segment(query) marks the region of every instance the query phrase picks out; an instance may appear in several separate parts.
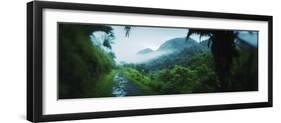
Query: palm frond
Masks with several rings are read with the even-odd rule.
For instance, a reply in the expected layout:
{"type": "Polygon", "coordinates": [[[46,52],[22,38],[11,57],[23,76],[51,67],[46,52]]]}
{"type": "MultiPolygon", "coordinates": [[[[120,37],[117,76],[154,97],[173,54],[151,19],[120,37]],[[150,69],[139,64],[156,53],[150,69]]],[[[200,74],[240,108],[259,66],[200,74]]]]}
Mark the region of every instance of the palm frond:
{"type": "Polygon", "coordinates": [[[212,34],[213,33],[209,30],[195,29],[189,29],[189,30],[186,36],[186,42],[188,40],[190,36],[195,34],[200,36],[199,38],[201,41],[201,37],[206,36],[211,36],[212,34]]]}
{"type": "Polygon", "coordinates": [[[124,27],[125,31],[125,37],[129,37],[130,32],[131,30],[131,26],[128,26],[128,25],[124,27]]]}

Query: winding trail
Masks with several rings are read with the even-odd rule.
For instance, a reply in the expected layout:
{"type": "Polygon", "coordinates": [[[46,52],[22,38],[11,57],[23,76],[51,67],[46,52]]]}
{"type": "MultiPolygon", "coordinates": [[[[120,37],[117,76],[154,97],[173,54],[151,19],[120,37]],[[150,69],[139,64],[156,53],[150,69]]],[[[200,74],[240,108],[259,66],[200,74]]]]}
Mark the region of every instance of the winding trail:
{"type": "Polygon", "coordinates": [[[113,95],[117,97],[130,96],[135,96],[142,95],[142,94],[141,90],[136,87],[136,86],[120,73],[116,73],[113,78],[112,96],[113,95]]]}

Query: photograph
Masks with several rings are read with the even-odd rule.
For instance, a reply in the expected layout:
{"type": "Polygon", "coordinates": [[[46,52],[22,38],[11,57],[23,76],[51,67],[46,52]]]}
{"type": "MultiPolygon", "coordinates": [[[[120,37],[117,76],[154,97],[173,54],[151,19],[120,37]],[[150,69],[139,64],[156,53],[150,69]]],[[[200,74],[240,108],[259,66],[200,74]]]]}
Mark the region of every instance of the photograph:
{"type": "Polygon", "coordinates": [[[135,25],[100,24],[59,22],[58,23],[58,99],[94,98],[135,96],[193,94],[202,93],[238,92],[249,91],[258,91],[258,31],[252,30],[235,30],[200,28],[178,27],[165,27],[157,26],[135,25]]]}

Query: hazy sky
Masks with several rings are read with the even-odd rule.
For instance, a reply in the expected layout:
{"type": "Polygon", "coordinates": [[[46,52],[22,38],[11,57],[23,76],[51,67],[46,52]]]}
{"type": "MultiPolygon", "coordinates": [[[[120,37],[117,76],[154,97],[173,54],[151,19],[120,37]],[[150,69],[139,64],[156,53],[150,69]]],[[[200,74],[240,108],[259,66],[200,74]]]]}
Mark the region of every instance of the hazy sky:
{"type": "Polygon", "coordinates": [[[116,56],[116,61],[122,61],[131,62],[135,60],[136,53],[141,50],[146,48],[150,48],[153,50],[157,50],[161,44],[170,39],[178,37],[183,37],[187,35],[188,29],[178,28],[169,28],[149,27],[132,27],[130,33],[129,37],[125,37],[125,33],[124,26],[112,26],[114,30],[113,31],[116,37],[113,44],[112,43],[112,48],[116,56]]]}

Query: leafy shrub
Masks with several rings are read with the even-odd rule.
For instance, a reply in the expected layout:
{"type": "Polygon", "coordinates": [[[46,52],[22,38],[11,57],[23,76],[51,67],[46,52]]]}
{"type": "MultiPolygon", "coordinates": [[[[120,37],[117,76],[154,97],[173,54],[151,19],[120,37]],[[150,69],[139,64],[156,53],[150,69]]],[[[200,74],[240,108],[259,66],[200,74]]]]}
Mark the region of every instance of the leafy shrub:
{"type": "Polygon", "coordinates": [[[94,90],[93,90],[96,83],[98,81],[106,74],[110,73],[114,63],[112,57],[100,49],[93,46],[89,36],[93,31],[98,30],[102,30],[106,32],[110,32],[112,30],[111,27],[100,25],[96,26],[68,24],[60,24],[59,27],[59,98],[75,98],[92,97],[94,90]]]}

